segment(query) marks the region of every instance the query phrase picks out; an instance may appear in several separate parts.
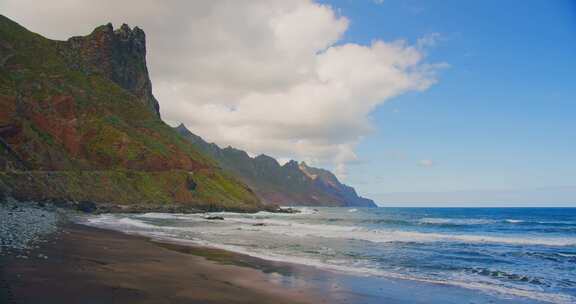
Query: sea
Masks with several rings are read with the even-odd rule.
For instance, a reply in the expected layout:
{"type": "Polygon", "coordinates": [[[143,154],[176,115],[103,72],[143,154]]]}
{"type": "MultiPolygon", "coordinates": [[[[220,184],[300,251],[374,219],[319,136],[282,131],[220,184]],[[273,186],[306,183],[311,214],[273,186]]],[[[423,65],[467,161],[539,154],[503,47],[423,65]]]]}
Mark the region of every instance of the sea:
{"type": "Polygon", "coordinates": [[[231,213],[226,212],[205,214],[168,214],[158,213],[136,214],[107,214],[90,216],[81,220],[88,225],[148,236],[155,239],[218,248],[268,260],[286,262],[309,266],[371,281],[377,287],[379,279],[426,284],[452,286],[490,296],[490,303],[514,303],[522,301],[529,303],[576,303],[576,208],[315,208],[305,207],[295,214],[261,212],[253,214],[231,213]],[[221,216],[224,220],[209,220],[207,216],[221,216]]]}

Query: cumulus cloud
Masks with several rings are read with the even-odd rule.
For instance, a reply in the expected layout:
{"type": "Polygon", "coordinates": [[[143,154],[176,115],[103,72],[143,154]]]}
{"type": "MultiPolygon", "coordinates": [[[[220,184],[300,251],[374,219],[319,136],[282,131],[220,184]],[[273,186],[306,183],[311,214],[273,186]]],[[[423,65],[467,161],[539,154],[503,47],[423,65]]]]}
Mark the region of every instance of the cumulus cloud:
{"type": "Polygon", "coordinates": [[[95,26],[111,21],[117,26],[124,22],[143,28],[148,36],[148,61],[156,96],[160,102],[162,117],[171,124],[183,122],[194,132],[221,145],[231,145],[256,154],[265,153],[282,158],[295,158],[318,164],[332,164],[343,177],[346,163],[356,159],[355,145],[372,130],[369,114],[382,103],[408,91],[423,91],[436,82],[435,72],[443,65],[425,63],[422,47],[433,44],[436,34],[410,45],[404,41],[388,42],[377,40],[368,45],[340,42],[349,25],[349,20],[330,7],[307,0],[253,0],[247,1],[225,0],[174,1],[147,0],[130,1],[96,0],[64,0],[60,1],[4,0],[0,5],[0,11],[33,30],[52,38],[62,39],[90,32],[95,26]]]}

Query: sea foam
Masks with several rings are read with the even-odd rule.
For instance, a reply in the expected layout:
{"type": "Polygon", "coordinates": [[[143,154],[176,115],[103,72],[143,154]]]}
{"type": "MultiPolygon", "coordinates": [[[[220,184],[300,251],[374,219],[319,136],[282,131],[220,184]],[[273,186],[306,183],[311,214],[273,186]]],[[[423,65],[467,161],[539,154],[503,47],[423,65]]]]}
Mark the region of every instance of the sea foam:
{"type": "MultiPolygon", "coordinates": [[[[158,240],[213,247],[269,260],[289,262],[358,275],[413,280],[438,284],[448,284],[502,295],[524,297],[536,300],[557,303],[575,303],[576,299],[557,290],[543,290],[557,284],[570,284],[575,280],[567,272],[562,279],[552,267],[562,267],[561,263],[570,263],[576,254],[576,237],[570,234],[522,233],[523,229],[532,229],[527,220],[515,217],[469,218],[442,216],[399,217],[383,216],[362,210],[350,212],[345,208],[339,210],[319,208],[320,212],[310,208],[299,214],[280,214],[261,212],[255,214],[215,213],[209,214],[223,216],[225,220],[217,221],[205,219],[206,214],[172,214],[152,213],[136,215],[101,215],[89,217],[86,222],[91,225],[147,236],[158,240]],[[511,268],[509,262],[537,263],[527,268],[511,268]],[[444,269],[443,261],[436,258],[446,256],[449,263],[444,269]],[[410,258],[411,264],[404,264],[405,255],[410,258]],[[426,268],[430,262],[436,268],[426,268]],[[499,227],[506,228],[503,232],[498,232],[499,227]],[[539,284],[543,277],[546,285],[539,284]],[[401,255],[393,255],[398,249],[401,255]],[[434,254],[422,260],[428,254],[434,254]]],[[[530,218],[530,222],[571,222],[560,218],[530,218]]]]}

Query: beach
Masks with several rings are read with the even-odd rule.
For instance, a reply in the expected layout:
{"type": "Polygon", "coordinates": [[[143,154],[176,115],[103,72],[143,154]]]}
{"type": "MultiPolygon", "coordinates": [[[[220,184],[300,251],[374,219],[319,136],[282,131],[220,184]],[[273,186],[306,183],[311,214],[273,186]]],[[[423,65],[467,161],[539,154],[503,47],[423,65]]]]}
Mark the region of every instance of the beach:
{"type": "MultiPolygon", "coordinates": [[[[294,252],[290,255],[280,255],[273,242],[254,238],[255,243],[248,243],[248,236],[278,233],[279,226],[295,234],[301,227],[302,219],[341,215],[356,217],[361,216],[347,210],[321,209],[319,213],[292,215],[218,213],[224,220],[208,220],[204,214],[118,214],[86,215],[66,213],[53,217],[54,211],[28,206],[15,211],[4,212],[2,219],[13,227],[18,222],[20,233],[13,229],[11,234],[28,236],[23,241],[14,236],[0,257],[0,302],[5,303],[347,303],[351,304],[410,303],[571,303],[569,298],[535,293],[511,294],[509,289],[490,290],[486,284],[462,286],[462,280],[424,280],[415,276],[403,278],[393,273],[386,274],[374,266],[369,273],[365,268],[355,267],[354,262],[363,262],[364,257],[357,255],[338,267],[329,258],[324,258],[325,264],[312,264],[294,252]],[[245,253],[236,246],[218,246],[216,235],[225,235],[229,244],[232,239],[251,248],[256,244],[269,255],[260,255],[247,249],[245,253]],[[191,236],[203,236],[215,243],[209,244],[191,236]],[[16,218],[16,222],[6,221],[6,213],[16,218]],[[59,217],[59,223],[54,225],[54,217],[59,217]]],[[[317,246],[336,237],[324,231],[324,237],[313,236],[317,246]]],[[[359,235],[349,232],[344,235],[347,253],[353,244],[350,239],[359,235]]],[[[294,247],[289,238],[277,234],[276,238],[287,246],[294,247]]],[[[403,257],[386,260],[380,267],[401,262],[403,257]]],[[[398,246],[396,242],[380,243],[379,247],[398,246]]],[[[444,248],[446,243],[434,242],[429,246],[444,248]]],[[[305,236],[298,236],[300,246],[306,246],[305,236]]],[[[337,229],[316,224],[316,229],[337,229]]],[[[427,267],[425,263],[419,262],[418,269],[427,267]]]]}
{"type": "Polygon", "coordinates": [[[7,303],[250,303],[257,299],[258,303],[319,303],[327,301],[314,296],[304,287],[289,288],[274,283],[265,272],[252,268],[233,265],[234,255],[215,251],[197,249],[198,253],[207,256],[213,256],[221,262],[216,262],[195,254],[193,249],[181,246],[155,243],[141,237],[130,236],[122,233],[72,224],[68,224],[47,243],[32,251],[28,258],[12,256],[4,257],[2,274],[3,296],[7,303]]]}

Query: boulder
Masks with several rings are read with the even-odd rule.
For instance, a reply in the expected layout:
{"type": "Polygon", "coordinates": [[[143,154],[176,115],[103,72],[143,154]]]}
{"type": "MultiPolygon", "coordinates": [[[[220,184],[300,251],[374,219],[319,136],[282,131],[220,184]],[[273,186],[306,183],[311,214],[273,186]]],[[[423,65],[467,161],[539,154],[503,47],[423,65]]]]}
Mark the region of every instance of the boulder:
{"type": "Polygon", "coordinates": [[[207,216],[205,217],[204,218],[204,219],[211,220],[223,220],[225,219],[221,216],[207,216]]]}
{"type": "Polygon", "coordinates": [[[97,207],[95,203],[87,201],[82,201],[77,203],[77,210],[87,213],[92,213],[97,210],[97,207]]]}

